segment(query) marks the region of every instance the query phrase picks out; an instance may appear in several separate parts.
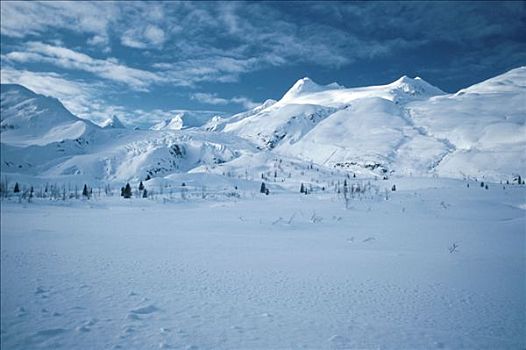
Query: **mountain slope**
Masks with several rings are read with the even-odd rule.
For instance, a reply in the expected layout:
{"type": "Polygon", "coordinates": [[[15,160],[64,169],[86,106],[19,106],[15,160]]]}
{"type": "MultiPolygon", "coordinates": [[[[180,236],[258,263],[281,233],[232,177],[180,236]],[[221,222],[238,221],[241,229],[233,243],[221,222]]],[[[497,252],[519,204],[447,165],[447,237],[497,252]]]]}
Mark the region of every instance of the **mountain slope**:
{"type": "Polygon", "coordinates": [[[524,81],[526,77],[525,68],[519,68],[454,94],[447,94],[418,77],[413,79],[405,76],[387,85],[348,89],[336,84],[321,86],[307,78],[301,79],[275,104],[243,118],[235,120],[228,120],[221,130],[249,139],[263,149],[270,149],[274,152],[331,167],[343,167],[359,173],[375,170],[377,174],[391,173],[403,175],[428,174],[457,177],[469,176],[496,179],[509,178],[516,174],[525,172],[526,135],[525,124],[526,117],[524,81]]]}
{"type": "Polygon", "coordinates": [[[462,90],[455,94],[435,97],[427,101],[412,102],[407,106],[412,120],[428,133],[436,138],[445,139],[456,149],[446,156],[437,168],[438,174],[445,176],[458,176],[463,173],[473,176],[485,176],[497,178],[502,174],[516,174],[523,173],[526,166],[526,67],[522,67],[462,90]]]}
{"type": "Polygon", "coordinates": [[[78,118],[69,112],[57,99],[36,94],[22,86],[14,84],[1,84],[1,117],[0,128],[2,132],[2,143],[22,146],[35,144],[44,145],[58,141],[78,139],[99,128],[91,122],[78,118]]]}
{"type": "Polygon", "coordinates": [[[102,128],[71,114],[58,100],[37,94],[19,85],[2,85],[1,96],[2,107],[1,136],[1,169],[3,174],[39,176],[54,178],[73,176],[89,180],[115,180],[144,179],[148,174],[152,177],[187,171],[203,165],[213,166],[231,160],[239,155],[237,149],[252,148],[246,141],[235,138],[226,138],[197,130],[193,131],[178,132],[170,130],[164,131],[134,130],[122,128],[118,119],[114,117],[106,127],[102,128]]]}

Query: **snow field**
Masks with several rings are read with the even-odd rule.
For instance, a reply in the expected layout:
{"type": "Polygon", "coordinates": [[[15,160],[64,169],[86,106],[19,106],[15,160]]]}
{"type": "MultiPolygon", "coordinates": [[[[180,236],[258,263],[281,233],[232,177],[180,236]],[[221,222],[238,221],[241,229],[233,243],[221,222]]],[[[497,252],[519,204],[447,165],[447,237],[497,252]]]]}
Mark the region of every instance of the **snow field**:
{"type": "Polygon", "coordinates": [[[201,349],[306,348],[320,349],[355,348],[523,348],[526,344],[525,187],[490,184],[489,190],[457,180],[407,178],[393,180],[399,190],[389,193],[389,201],[379,197],[351,200],[348,207],[335,193],[304,195],[286,192],[224,200],[163,201],[113,198],[86,201],[68,200],[65,206],[61,201],[37,200],[30,204],[4,200],[1,204],[1,346],[6,349],[143,349],[162,348],[201,349]]]}

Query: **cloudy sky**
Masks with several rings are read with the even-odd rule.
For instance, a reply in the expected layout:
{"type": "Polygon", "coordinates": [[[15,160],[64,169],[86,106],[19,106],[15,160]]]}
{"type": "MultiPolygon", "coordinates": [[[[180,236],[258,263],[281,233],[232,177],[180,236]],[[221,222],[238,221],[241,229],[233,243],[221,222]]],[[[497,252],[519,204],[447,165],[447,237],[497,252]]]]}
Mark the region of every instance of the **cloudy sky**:
{"type": "Polygon", "coordinates": [[[446,91],[451,92],[509,70],[526,64],[526,2],[267,2],[26,2],[1,1],[1,83],[20,83],[39,93],[57,97],[76,115],[99,122],[115,114],[129,124],[150,124],[182,110],[217,111],[223,113],[233,113],[252,107],[268,98],[278,99],[297,79],[308,76],[320,84],[336,82],[348,87],[389,83],[402,75],[419,76],[446,91]]]}

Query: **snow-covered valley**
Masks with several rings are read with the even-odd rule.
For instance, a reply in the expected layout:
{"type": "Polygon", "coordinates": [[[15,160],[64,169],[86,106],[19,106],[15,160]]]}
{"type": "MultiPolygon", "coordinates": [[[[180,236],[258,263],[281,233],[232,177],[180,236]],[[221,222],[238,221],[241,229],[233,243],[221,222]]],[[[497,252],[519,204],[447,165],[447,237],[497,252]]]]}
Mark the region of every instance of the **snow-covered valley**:
{"type": "MultiPolygon", "coordinates": [[[[12,199],[2,201],[1,216],[2,348],[9,349],[151,349],[155,348],[208,349],[302,348],[321,349],[364,348],[479,348],[492,349],[523,348],[526,344],[525,186],[492,185],[486,190],[479,183],[428,178],[396,179],[397,191],[385,195],[355,197],[346,204],[341,194],[323,193],[304,195],[299,193],[245,194],[238,198],[182,200],[179,194],[155,199],[108,197],[64,201],[35,200],[29,204],[12,199]]],[[[378,180],[384,187],[392,184],[378,180]]]]}

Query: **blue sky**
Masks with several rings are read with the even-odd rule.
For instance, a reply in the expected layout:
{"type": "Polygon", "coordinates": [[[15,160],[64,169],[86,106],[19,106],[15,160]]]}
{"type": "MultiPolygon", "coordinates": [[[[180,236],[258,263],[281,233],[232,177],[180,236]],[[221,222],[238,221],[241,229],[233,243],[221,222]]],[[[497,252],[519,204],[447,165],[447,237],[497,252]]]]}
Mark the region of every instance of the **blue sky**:
{"type": "Polygon", "coordinates": [[[129,124],[150,124],[169,117],[180,110],[216,111],[224,113],[238,112],[252,107],[268,98],[279,99],[297,79],[308,76],[318,83],[327,84],[335,81],[347,87],[389,83],[403,75],[418,76],[446,91],[451,92],[526,64],[526,2],[180,2],[20,2],[2,1],[1,12],[1,83],[20,83],[40,93],[57,97],[76,115],[99,122],[115,114],[129,124]]]}

